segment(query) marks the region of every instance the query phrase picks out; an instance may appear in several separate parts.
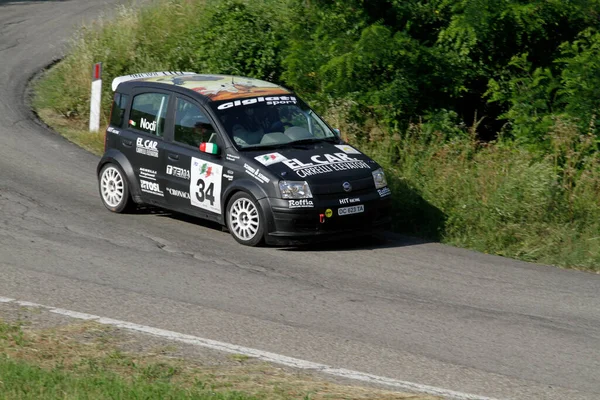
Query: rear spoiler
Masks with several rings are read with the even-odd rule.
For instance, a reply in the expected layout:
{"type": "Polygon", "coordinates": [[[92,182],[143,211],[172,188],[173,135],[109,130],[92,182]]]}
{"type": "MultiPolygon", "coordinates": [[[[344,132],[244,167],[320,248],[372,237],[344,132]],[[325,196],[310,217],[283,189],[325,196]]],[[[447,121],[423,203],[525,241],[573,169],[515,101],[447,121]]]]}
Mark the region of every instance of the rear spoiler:
{"type": "Polygon", "coordinates": [[[120,83],[138,79],[147,78],[166,76],[196,75],[196,73],[194,72],[167,71],[162,71],[160,72],[151,72],[134,74],[115,78],[112,82],[112,90],[115,91],[120,83]]]}

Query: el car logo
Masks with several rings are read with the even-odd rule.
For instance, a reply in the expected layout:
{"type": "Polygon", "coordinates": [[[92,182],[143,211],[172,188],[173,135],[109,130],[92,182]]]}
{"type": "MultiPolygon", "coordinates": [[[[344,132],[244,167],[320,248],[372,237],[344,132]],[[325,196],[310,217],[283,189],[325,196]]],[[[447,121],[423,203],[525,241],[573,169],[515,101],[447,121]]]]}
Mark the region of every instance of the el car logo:
{"type": "Polygon", "coordinates": [[[145,119],[146,118],[141,118],[140,124],[141,126],[141,128],[155,132],[156,130],[156,121],[150,122],[145,119]]]}
{"type": "Polygon", "coordinates": [[[295,158],[281,161],[287,166],[296,172],[297,175],[302,178],[308,176],[329,173],[336,171],[340,171],[356,169],[370,169],[370,166],[365,162],[359,159],[350,157],[344,153],[336,153],[332,154],[315,155],[310,158],[311,162],[305,163],[295,158]],[[325,160],[322,159],[324,156],[325,160]]]}
{"type": "Polygon", "coordinates": [[[139,147],[151,150],[156,150],[157,146],[158,143],[156,141],[146,140],[145,140],[141,138],[137,138],[136,144],[138,148],[139,147]]]}
{"type": "Polygon", "coordinates": [[[158,151],[157,147],[158,143],[157,141],[147,140],[142,139],[144,138],[137,138],[136,143],[136,152],[142,154],[154,157],[158,157],[158,151]]]}

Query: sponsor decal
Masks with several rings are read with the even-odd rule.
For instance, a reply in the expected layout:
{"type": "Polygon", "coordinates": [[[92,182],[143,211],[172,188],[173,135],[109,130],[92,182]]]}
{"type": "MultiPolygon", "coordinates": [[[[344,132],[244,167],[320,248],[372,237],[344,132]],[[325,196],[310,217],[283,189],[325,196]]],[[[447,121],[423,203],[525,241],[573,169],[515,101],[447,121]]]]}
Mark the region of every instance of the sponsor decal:
{"type": "Polygon", "coordinates": [[[191,205],[197,207],[219,214],[221,214],[221,202],[222,166],[217,164],[193,157],[191,161],[190,192],[191,205]]]}
{"type": "Polygon", "coordinates": [[[140,154],[146,155],[158,158],[158,151],[157,146],[159,142],[151,140],[146,140],[142,138],[137,138],[136,143],[136,152],[140,154]]]}
{"type": "Polygon", "coordinates": [[[217,154],[217,150],[218,148],[216,144],[214,143],[202,142],[199,147],[200,151],[211,154],[217,154]]]}
{"type": "Polygon", "coordinates": [[[333,211],[330,209],[326,209],[325,214],[325,215],[327,218],[331,218],[333,214],[333,211]]]}
{"type": "Polygon", "coordinates": [[[169,175],[188,180],[190,179],[190,171],[186,169],[170,165],[167,165],[166,170],[166,174],[169,175]]]}
{"type": "Polygon", "coordinates": [[[333,154],[315,155],[310,158],[312,162],[304,163],[297,159],[290,159],[282,161],[285,165],[294,170],[299,177],[303,178],[308,176],[331,173],[335,171],[340,171],[356,169],[370,169],[370,166],[365,162],[359,159],[350,157],[345,153],[335,153],[333,154]]]}
{"type": "Polygon", "coordinates": [[[338,148],[341,150],[345,153],[348,154],[361,154],[360,152],[351,146],[349,145],[336,145],[334,146],[338,148]]]}
{"type": "Polygon", "coordinates": [[[360,198],[345,198],[343,199],[339,199],[339,204],[349,204],[353,203],[360,202],[360,198]]]}
{"type": "Polygon", "coordinates": [[[297,104],[297,99],[293,96],[268,96],[266,97],[261,97],[251,98],[243,100],[237,100],[230,102],[225,103],[218,106],[218,110],[223,110],[239,106],[245,106],[260,103],[266,103],[267,105],[290,104],[297,104]]]}
{"type": "Polygon", "coordinates": [[[160,190],[160,187],[158,183],[145,180],[140,180],[140,186],[142,191],[148,193],[159,196],[164,197],[164,193],[160,190]]]}
{"type": "Polygon", "coordinates": [[[230,181],[232,181],[234,176],[234,171],[230,170],[228,170],[227,169],[226,174],[223,174],[223,178],[225,178],[229,180],[230,181]]]}
{"type": "Polygon", "coordinates": [[[391,191],[389,187],[385,186],[387,187],[382,188],[377,190],[380,196],[381,197],[385,197],[391,195],[391,191]]]}
{"type": "Polygon", "coordinates": [[[151,122],[146,120],[145,118],[141,118],[140,123],[140,127],[143,129],[148,130],[154,132],[156,131],[157,123],[156,121],[151,122]]]}
{"type": "Polygon", "coordinates": [[[156,176],[157,172],[153,170],[145,168],[140,168],[139,173],[140,178],[142,178],[154,181],[156,180],[156,176]]]}
{"type": "Polygon", "coordinates": [[[244,166],[245,169],[247,174],[248,174],[257,180],[262,183],[269,183],[270,179],[263,174],[258,168],[255,168],[245,163],[244,166]]]}
{"type": "Polygon", "coordinates": [[[300,199],[302,200],[288,200],[289,204],[289,208],[313,208],[314,204],[312,200],[304,199],[300,199]]]}
{"type": "Polygon", "coordinates": [[[265,166],[267,166],[280,162],[284,160],[287,160],[287,158],[279,153],[271,153],[267,154],[255,157],[255,161],[256,160],[265,166]]]}
{"type": "Polygon", "coordinates": [[[167,187],[166,189],[168,193],[172,196],[174,196],[186,199],[190,199],[190,194],[187,192],[182,191],[180,190],[169,188],[167,187]]]}
{"type": "Polygon", "coordinates": [[[107,132],[112,133],[118,135],[120,134],[120,130],[114,128],[110,126],[107,128],[107,132]]]}
{"type": "Polygon", "coordinates": [[[230,154],[228,154],[227,153],[226,158],[228,161],[232,161],[234,162],[238,160],[239,158],[239,156],[230,154]]]}

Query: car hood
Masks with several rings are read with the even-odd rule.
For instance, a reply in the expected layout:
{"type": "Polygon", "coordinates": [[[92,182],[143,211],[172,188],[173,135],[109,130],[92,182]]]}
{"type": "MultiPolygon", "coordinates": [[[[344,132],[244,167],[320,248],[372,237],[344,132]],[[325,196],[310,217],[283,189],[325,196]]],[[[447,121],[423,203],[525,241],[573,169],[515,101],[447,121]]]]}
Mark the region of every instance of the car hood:
{"type": "Polygon", "coordinates": [[[338,182],[363,180],[367,178],[372,179],[372,171],[380,167],[377,163],[350,145],[325,142],[321,142],[291,147],[284,147],[271,151],[245,151],[245,155],[267,169],[272,173],[282,179],[291,180],[305,180],[310,183],[314,183],[319,185],[338,182]]]}

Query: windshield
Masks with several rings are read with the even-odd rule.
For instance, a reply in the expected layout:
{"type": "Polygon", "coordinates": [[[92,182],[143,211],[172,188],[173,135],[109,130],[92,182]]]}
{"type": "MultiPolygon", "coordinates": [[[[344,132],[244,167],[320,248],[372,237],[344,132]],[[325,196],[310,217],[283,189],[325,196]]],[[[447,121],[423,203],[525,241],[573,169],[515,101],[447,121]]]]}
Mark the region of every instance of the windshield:
{"type": "Polygon", "coordinates": [[[322,141],[337,141],[335,134],[305,103],[293,96],[265,96],[231,101],[210,103],[229,136],[239,149],[248,149],[266,147],[278,147],[293,144],[308,143],[322,141]]]}

